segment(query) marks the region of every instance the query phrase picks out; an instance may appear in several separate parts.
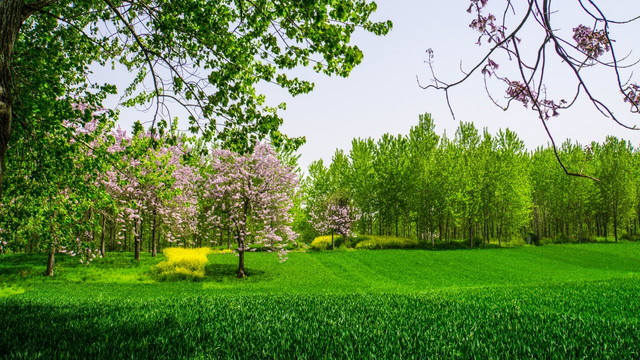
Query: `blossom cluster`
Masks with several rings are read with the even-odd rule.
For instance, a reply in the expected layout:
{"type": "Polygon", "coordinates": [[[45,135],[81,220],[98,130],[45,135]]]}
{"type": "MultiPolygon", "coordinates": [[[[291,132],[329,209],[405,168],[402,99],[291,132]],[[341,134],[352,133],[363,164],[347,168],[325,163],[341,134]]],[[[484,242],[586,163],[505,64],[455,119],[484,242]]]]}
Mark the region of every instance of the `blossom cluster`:
{"type": "Polygon", "coordinates": [[[640,85],[636,84],[629,84],[623,93],[624,95],[624,102],[629,102],[631,105],[631,112],[639,112],[640,100],[640,85]]]}
{"type": "Polygon", "coordinates": [[[538,98],[536,93],[525,84],[519,81],[512,81],[505,79],[508,85],[506,92],[508,98],[522,103],[526,108],[531,101],[532,108],[539,110],[545,119],[548,119],[552,116],[559,116],[558,110],[562,108],[566,103],[566,101],[562,99],[558,102],[548,99],[544,99],[538,98]],[[533,97],[529,94],[533,94],[533,97]]]}
{"type": "Polygon", "coordinates": [[[487,4],[489,0],[471,0],[470,5],[467,10],[468,13],[475,13],[475,17],[469,25],[469,27],[481,33],[476,44],[481,45],[483,37],[487,37],[487,43],[499,43],[505,39],[505,31],[506,29],[503,25],[496,23],[497,19],[495,15],[489,13],[486,16],[482,11],[487,4]]]}
{"type": "Polygon", "coordinates": [[[594,30],[584,25],[580,25],[572,29],[574,33],[573,38],[577,44],[577,48],[584,52],[588,57],[595,59],[602,55],[610,50],[610,44],[606,30],[594,30]]]}

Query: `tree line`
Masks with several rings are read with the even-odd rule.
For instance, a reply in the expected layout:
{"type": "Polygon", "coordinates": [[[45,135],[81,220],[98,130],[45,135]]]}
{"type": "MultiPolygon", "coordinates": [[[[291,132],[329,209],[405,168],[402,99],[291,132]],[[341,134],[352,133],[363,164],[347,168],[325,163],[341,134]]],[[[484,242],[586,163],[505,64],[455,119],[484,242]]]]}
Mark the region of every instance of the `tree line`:
{"type": "MultiPolygon", "coordinates": [[[[429,114],[424,114],[406,136],[384,134],[379,140],[353,138],[351,151],[336,150],[329,165],[318,159],[310,165],[303,185],[304,209],[302,217],[310,218],[328,203],[348,203],[359,215],[353,226],[359,234],[390,235],[414,238],[432,245],[464,239],[471,247],[494,242],[498,244],[518,238],[533,242],[545,239],[584,241],[602,237],[617,240],[622,236],[637,236],[640,216],[640,150],[627,141],[608,136],[604,143],[593,142],[585,146],[566,140],[557,151],[563,163],[570,171],[595,177],[599,181],[567,175],[559,165],[552,148],[548,146],[529,151],[515,133],[507,129],[491,135],[486,129],[481,132],[471,123],[461,122],[453,137],[436,135],[434,123],[429,114]]],[[[319,234],[314,228],[299,220],[296,227],[307,240],[319,234]]]]}

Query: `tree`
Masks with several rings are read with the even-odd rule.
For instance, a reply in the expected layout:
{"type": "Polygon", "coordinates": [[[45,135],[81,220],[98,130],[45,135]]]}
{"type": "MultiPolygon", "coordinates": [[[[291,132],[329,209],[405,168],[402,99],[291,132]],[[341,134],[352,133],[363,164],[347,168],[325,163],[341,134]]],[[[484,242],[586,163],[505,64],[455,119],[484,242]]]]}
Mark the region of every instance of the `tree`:
{"type": "Polygon", "coordinates": [[[473,230],[475,222],[479,219],[480,180],[480,168],[476,160],[478,156],[478,149],[480,142],[480,137],[476,128],[472,123],[465,123],[461,122],[459,127],[456,132],[453,146],[449,149],[453,152],[453,163],[454,175],[457,179],[453,186],[455,190],[454,195],[453,203],[458,212],[458,224],[467,230],[469,246],[473,247],[473,230]]]}
{"type": "Polygon", "coordinates": [[[247,152],[258,139],[269,138],[275,146],[298,147],[304,139],[290,139],[278,131],[281,120],[274,109],[265,105],[265,97],[256,91],[256,84],[263,81],[276,84],[294,95],[310,92],[314,84],[287,75],[287,70],[300,66],[312,66],[315,71],[330,75],[347,76],[355,65],[361,62],[363,52],[349,42],[356,27],[378,35],[386,34],[391,27],[391,22],[373,22],[369,19],[377,6],[364,0],[286,2],[274,1],[244,1],[212,2],[152,0],[148,1],[92,0],[83,1],[57,0],[7,0],[0,2],[0,189],[6,170],[5,154],[10,144],[31,128],[58,129],[63,119],[72,118],[71,105],[76,97],[83,96],[92,107],[99,108],[107,94],[116,92],[116,87],[91,81],[91,65],[112,66],[118,64],[135,73],[135,77],[123,93],[127,107],[142,104],[154,110],[149,126],[154,131],[162,133],[171,117],[169,104],[181,105],[189,114],[190,130],[229,148],[247,152]]]}
{"type": "Polygon", "coordinates": [[[409,172],[408,142],[406,137],[401,135],[395,136],[387,134],[383,134],[382,138],[378,140],[373,164],[373,168],[376,173],[376,191],[375,195],[379,218],[380,235],[382,232],[383,225],[387,227],[386,233],[390,235],[392,231],[392,227],[395,228],[395,236],[399,236],[399,224],[403,216],[408,215],[408,203],[411,196],[407,191],[409,172]]]}
{"type": "Polygon", "coordinates": [[[310,213],[310,221],[312,225],[319,233],[324,234],[331,231],[331,249],[335,250],[334,234],[338,234],[342,236],[344,242],[349,237],[353,235],[353,225],[358,219],[354,207],[349,204],[348,198],[338,196],[334,196],[328,199],[325,199],[325,203],[318,209],[310,213]]]}
{"type": "Polygon", "coordinates": [[[601,180],[599,186],[602,197],[604,201],[606,213],[612,222],[615,241],[618,242],[618,231],[621,226],[626,226],[628,221],[633,218],[636,202],[636,193],[632,158],[633,154],[633,148],[630,143],[613,137],[607,137],[606,142],[601,146],[595,148],[599,162],[599,166],[598,175],[601,180]]]}
{"type": "Polygon", "coordinates": [[[211,205],[207,210],[206,217],[214,226],[222,227],[231,226],[238,246],[239,259],[238,278],[246,277],[244,257],[250,243],[260,243],[278,249],[282,255],[284,251],[282,243],[288,241],[294,241],[297,235],[292,231],[289,225],[292,221],[289,211],[293,205],[292,201],[298,182],[297,175],[286,166],[282,166],[273,148],[267,144],[257,143],[252,154],[241,155],[229,150],[212,149],[209,163],[204,167],[202,187],[206,190],[203,195],[211,205]]]}
{"type": "Polygon", "coordinates": [[[350,172],[351,176],[349,181],[352,188],[352,195],[355,206],[360,210],[361,214],[360,222],[363,233],[373,233],[373,225],[375,213],[375,195],[376,173],[373,166],[374,156],[376,146],[374,142],[370,137],[366,139],[353,139],[351,150],[349,154],[351,168],[350,172]]]}
{"type": "Polygon", "coordinates": [[[524,153],[524,144],[514,132],[507,130],[498,132],[496,139],[497,147],[495,151],[496,160],[495,175],[495,194],[492,202],[496,213],[497,231],[499,246],[502,239],[508,239],[526,226],[529,222],[532,205],[531,196],[531,186],[528,171],[528,158],[524,153]]]}
{"type": "Polygon", "coordinates": [[[572,106],[582,94],[593,104],[597,111],[627,129],[640,130],[637,121],[622,120],[594,91],[600,84],[590,81],[587,75],[591,70],[608,71],[621,94],[620,101],[630,104],[630,112],[636,114],[640,112],[640,85],[633,81],[633,70],[639,63],[628,56],[617,53],[615,40],[611,38],[613,26],[623,26],[640,20],[639,14],[631,14],[627,19],[615,19],[607,15],[610,6],[620,6],[615,3],[593,0],[576,2],[573,11],[588,18],[591,24],[570,24],[571,32],[564,31],[556,21],[560,16],[550,0],[529,0],[523,3],[509,1],[471,0],[467,12],[472,14],[471,28],[479,32],[478,45],[486,44],[490,47],[483,57],[468,70],[464,70],[461,77],[454,81],[443,81],[435,75],[433,64],[434,52],[429,48],[427,62],[434,80],[430,85],[419,85],[425,89],[433,88],[443,90],[449,102],[449,90],[465,82],[476,72],[483,74],[488,96],[497,106],[506,110],[514,102],[519,102],[536,113],[547,133],[555,156],[565,173],[578,176],[591,177],[587,174],[572,172],[565,167],[546,122],[551,117],[572,106]],[[576,82],[576,90],[566,98],[553,97],[548,86],[548,67],[557,62],[557,59],[576,82]],[[500,101],[490,90],[489,80],[494,80],[503,86],[506,101],[500,101]],[[505,71],[505,64],[512,64],[513,68],[505,71]]]}
{"type": "Polygon", "coordinates": [[[435,187],[437,183],[432,175],[437,160],[435,156],[439,138],[434,130],[435,126],[430,114],[419,115],[419,121],[418,125],[411,128],[408,139],[409,139],[408,147],[410,160],[409,164],[410,170],[408,179],[411,184],[410,191],[411,197],[410,206],[415,217],[417,239],[424,240],[427,233],[429,234],[433,248],[435,245],[433,235],[436,229],[435,214],[437,206],[435,202],[439,189],[435,187]]]}

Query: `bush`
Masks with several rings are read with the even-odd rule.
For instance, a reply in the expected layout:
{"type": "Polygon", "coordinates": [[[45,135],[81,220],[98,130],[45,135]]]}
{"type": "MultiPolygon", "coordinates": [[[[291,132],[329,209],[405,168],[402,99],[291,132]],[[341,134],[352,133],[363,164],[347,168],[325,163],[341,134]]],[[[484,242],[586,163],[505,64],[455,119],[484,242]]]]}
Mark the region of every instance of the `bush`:
{"type": "MultiPolygon", "coordinates": [[[[326,250],[331,248],[331,235],[327,235],[325,236],[320,236],[315,238],[311,243],[311,248],[314,250],[326,250]]],[[[334,235],[334,245],[337,249],[343,242],[342,236],[338,235],[334,235]]]]}
{"type": "Polygon", "coordinates": [[[157,264],[153,269],[155,273],[160,280],[199,280],[205,277],[205,267],[208,262],[207,256],[211,253],[217,253],[221,254],[231,252],[231,250],[212,250],[208,248],[197,248],[193,249],[177,248],[167,248],[162,251],[167,260],[157,264]]]}
{"type": "Polygon", "coordinates": [[[370,236],[368,239],[361,241],[356,244],[356,249],[396,249],[415,248],[419,245],[417,240],[407,238],[403,238],[382,236],[370,236]]]}

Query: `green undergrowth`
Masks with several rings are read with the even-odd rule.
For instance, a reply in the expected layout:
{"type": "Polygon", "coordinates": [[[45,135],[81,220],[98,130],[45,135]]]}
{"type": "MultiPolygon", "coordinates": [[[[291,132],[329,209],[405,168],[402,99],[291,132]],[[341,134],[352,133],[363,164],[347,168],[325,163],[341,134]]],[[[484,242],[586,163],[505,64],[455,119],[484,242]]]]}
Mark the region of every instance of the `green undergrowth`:
{"type": "Polygon", "coordinates": [[[357,249],[366,249],[370,250],[379,249],[404,249],[417,248],[419,245],[418,241],[414,239],[396,237],[386,236],[366,236],[354,246],[357,249]]]}

